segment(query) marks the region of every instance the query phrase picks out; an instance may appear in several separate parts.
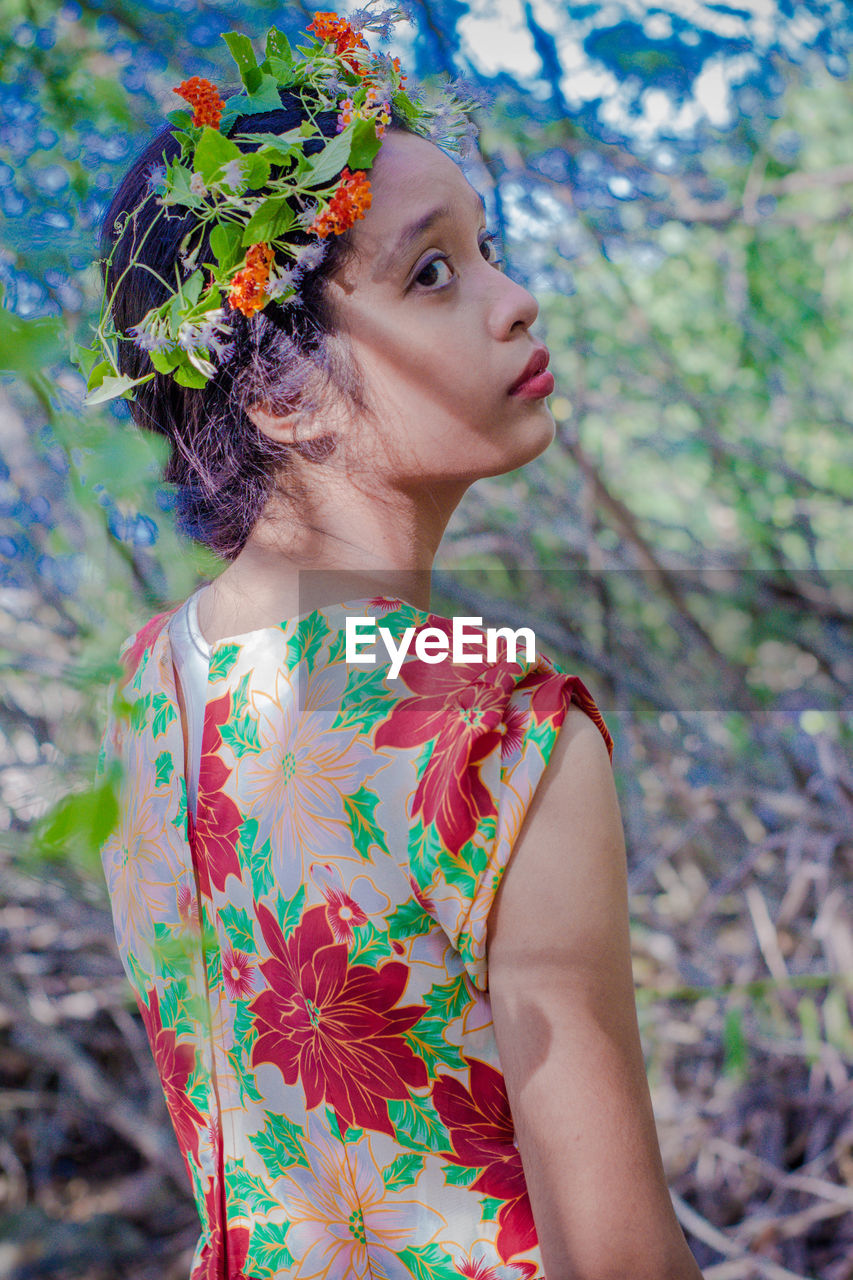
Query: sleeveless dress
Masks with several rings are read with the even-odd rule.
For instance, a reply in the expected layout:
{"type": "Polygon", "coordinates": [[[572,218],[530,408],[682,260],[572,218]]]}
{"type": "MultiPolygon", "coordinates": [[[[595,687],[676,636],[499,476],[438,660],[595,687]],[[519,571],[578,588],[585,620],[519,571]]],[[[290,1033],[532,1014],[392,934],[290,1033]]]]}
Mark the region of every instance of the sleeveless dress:
{"type": "Polygon", "coordinates": [[[202,1223],[190,1280],[543,1280],[543,1267],[490,1016],[485,922],[516,837],[572,700],[594,720],[613,755],[610,735],[585,684],[545,658],[509,660],[504,641],[489,655],[482,629],[461,662],[420,660],[412,647],[396,678],[379,639],[373,666],[346,662],[346,618],[368,618],[399,644],[408,628],[452,639],[452,620],[383,596],[350,601],[208,645],[198,633],[194,598],[155,618],[125,643],[99,759],[99,774],[119,777],[119,818],[101,852],[120,956],[141,1012],[202,1223]],[[188,780],[175,678],[177,662],[188,717],[188,780]]]}

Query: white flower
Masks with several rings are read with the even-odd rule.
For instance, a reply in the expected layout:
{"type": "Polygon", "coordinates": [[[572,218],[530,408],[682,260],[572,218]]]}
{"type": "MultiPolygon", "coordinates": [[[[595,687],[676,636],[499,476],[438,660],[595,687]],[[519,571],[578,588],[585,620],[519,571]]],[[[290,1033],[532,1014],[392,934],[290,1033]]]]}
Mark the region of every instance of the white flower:
{"type": "Polygon", "coordinates": [[[130,327],[127,331],[135,346],[144,351],[162,351],[172,348],[172,342],[166,334],[147,327],[142,322],[130,327]]]}
{"type": "Polygon", "coordinates": [[[229,187],[233,192],[237,193],[242,192],[245,186],[244,169],[244,161],[240,158],[234,158],[223,167],[223,175],[221,181],[229,187]]]}
{"type": "Polygon", "coordinates": [[[207,189],[200,173],[194,172],[190,184],[190,191],[195,194],[203,196],[207,194],[207,189]]]}
{"type": "Polygon", "coordinates": [[[297,265],[274,271],[267,285],[266,292],[270,298],[277,298],[295,286],[302,273],[300,268],[297,265]]]}
{"type": "Polygon", "coordinates": [[[303,272],[309,272],[320,266],[324,259],[329,246],[325,239],[298,248],[295,257],[296,262],[303,272]]]}
{"type": "Polygon", "coordinates": [[[190,364],[205,376],[209,378],[214,376],[216,372],[215,366],[209,361],[204,359],[193,351],[188,351],[188,357],[190,364]]]}

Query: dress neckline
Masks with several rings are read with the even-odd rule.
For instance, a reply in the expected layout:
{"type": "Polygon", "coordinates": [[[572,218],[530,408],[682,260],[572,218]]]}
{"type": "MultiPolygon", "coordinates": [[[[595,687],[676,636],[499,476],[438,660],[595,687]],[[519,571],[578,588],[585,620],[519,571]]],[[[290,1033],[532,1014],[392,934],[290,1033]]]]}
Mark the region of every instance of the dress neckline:
{"type": "Polygon", "coordinates": [[[218,646],[226,644],[246,645],[257,637],[272,632],[281,632],[291,625],[309,618],[317,611],[326,614],[339,612],[357,604],[364,604],[379,599],[396,602],[396,608],[408,608],[425,617],[429,616],[429,610],[423,610],[400,597],[383,597],[374,595],[352,598],[342,602],[333,602],[316,606],[312,609],[269,625],[230,635],[221,637],[212,642],[208,642],[201,631],[198,620],[198,600],[205,587],[201,587],[188,598],[185,607],[186,623],[193,642],[204,656],[209,657],[218,646]]]}

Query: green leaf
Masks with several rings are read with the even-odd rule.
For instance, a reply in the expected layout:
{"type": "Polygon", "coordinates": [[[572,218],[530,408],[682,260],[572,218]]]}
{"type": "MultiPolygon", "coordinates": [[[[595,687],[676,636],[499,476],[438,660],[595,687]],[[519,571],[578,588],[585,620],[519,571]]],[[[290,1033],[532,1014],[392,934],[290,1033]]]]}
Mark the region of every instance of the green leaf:
{"type": "Polygon", "coordinates": [[[423,909],[413,896],[406,902],[397,907],[393,913],[388,919],[388,930],[391,937],[398,940],[412,937],[425,935],[433,927],[434,921],[423,909]]]}
{"type": "Polygon", "coordinates": [[[171,373],[183,360],[183,351],[152,351],[148,353],[152,364],[157,371],[163,374],[171,373]]]}
{"type": "Polygon", "coordinates": [[[304,1145],[305,1135],[304,1131],[284,1116],[276,1113],[265,1112],[266,1122],[262,1131],[255,1135],[250,1135],[250,1142],[263,1161],[271,1178],[278,1178],[295,1165],[309,1167],[309,1162],[304,1145]]]}
{"type": "Polygon", "coordinates": [[[250,219],[242,235],[242,245],[247,246],[264,241],[267,242],[283,235],[293,223],[295,214],[286,197],[273,197],[264,201],[250,219]]]}
{"type": "Polygon", "coordinates": [[[265,55],[267,59],[272,58],[280,59],[287,63],[293,63],[293,54],[286,34],[273,25],[267,33],[265,45],[265,55]]]}
{"type": "Polygon", "coordinates": [[[474,998],[468,988],[464,974],[460,974],[444,984],[434,984],[423,1000],[433,1016],[444,1022],[451,1022],[458,1018],[474,998]]]}
{"type": "Polygon", "coordinates": [[[375,810],[379,801],[379,796],[362,785],[357,792],[342,797],[355,847],[365,861],[370,861],[370,852],[374,845],[388,855],[388,849],[384,834],[375,820],[375,810]]]}
{"type": "Polygon", "coordinates": [[[482,1208],[482,1221],[497,1221],[498,1212],[503,1208],[505,1202],[499,1198],[485,1197],[479,1201],[482,1208]]]}
{"type": "Polygon", "coordinates": [[[210,661],[209,670],[209,682],[225,678],[230,672],[239,657],[240,648],[239,644],[233,643],[223,645],[217,648],[210,661]]]}
{"type": "Polygon", "coordinates": [[[293,637],[288,642],[288,664],[291,668],[303,660],[310,672],[314,671],[316,658],[324,641],[330,634],[330,628],[319,610],[314,610],[310,615],[297,623],[293,637]]]}
{"type": "Polygon", "coordinates": [[[155,781],[155,786],[158,787],[165,785],[170,781],[174,770],[174,764],[171,752],[165,751],[159,754],[155,762],[155,768],[156,772],[155,781]]]}
{"type": "Polygon", "coordinates": [[[243,1158],[226,1168],[225,1178],[227,1189],[242,1208],[254,1213],[267,1214],[281,1207],[280,1200],[271,1194],[262,1178],[245,1169],[243,1158]]]}
{"type": "Polygon", "coordinates": [[[151,707],[154,713],[152,727],[152,732],[154,737],[162,735],[170,724],[176,720],[176,713],[173,705],[166,694],[158,693],[153,696],[151,707]]]}
{"type": "Polygon", "coordinates": [[[404,1033],[404,1037],[415,1053],[426,1065],[430,1075],[435,1076],[439,1065],[445,1065],[454,1069],[464,1069],[464,1064],[459,1046],[450,1043],[445,1037],[445,1021],[429,1016],[424,1016],[414,1026],[404,1033]]]}
{"type": "Polygon", "coordinates": [[[249,1251],[243,1268],[247,1275],[257,1276],[258,1280],[267,1280],[281,1272],[294,1266],[294,1259],[284,1241],[290,1226],[289,1222],[275,1224],[259,1222],[254,1225],[251,1235],[249,1251]]]}
{"type": "Polygon", "coordinates": [[[411,1097],[406,1100],[389,1100],[388,1105],[389,1118],[395,1130],[395,1135],[399,1144],[410,1149],[432,1153],[451,1148],[449,1136],[429,1097],[411,1097]]]}
{"type": "Polygon", "coordinates": [[[195,171],[200,174],[205,184],[209,184],[225,164],[241,157],[242,153],[235,143],[223,135],[221,131],[210,126],[205,126],[195,150],[193,162],[195,171]]]}
{"type": "Polygon", "coordinates": [[[258,190],[264,187],[270,179],[271,159],[265,155],[253,153],[245,157],[244,176],[247,187],[251,190],[258,190]]]}
{"type": "Polygon", "coordinates": [[[352,127],[352,140],[348,163],[351,171],[370,168],[376,155],[381,147],[381,139],[377,136],[375,119],[359,119],[354,120],[352,127]]]}
{"type": "Polygon", "coordinates": [[[166,114],[166,119],[178,129],[183,130],[192,125],[193,113],[190,111],[182,108],[178,108],[166,114]]]}
{"type": "Polygon", "coordinates": [[[22,318],[6,308],[0,307],[0,370],[23,374],[43,372],[47,366],[63,357],[66,347],[66,333],[63,323],[59,318],[49,317],[22,318]]]}
{"type": "Polygon", "coordinates": [[[315,187],[329,184],[342,170],[347,165],[352,141],[352,130],[351,126],[331,140],[315,157],[309,157],[305,182],[308,187],[315,187]]]}
{"type": "Polygon", "coordinates": [[[117,376],[106,376],[95,390],[89,392],[83,397],[82,404],[86,406],[96,405],[118,397],[126,397],[128,392],[134,387],[150,380],[154,376],[153,373],[135,379],[125,375],[117,376]]]}
{"type": "Polygon", "coordinates": [[[243,227],[235,223],[227,222],[216,225],[210,233],[210,244],[211,250],[218,263],[223,270],[229,270],[238,260],[243,227]]]}
{"type": "Polygon", "coordinates": [[[195,369],[188,362],[178,366],[174,373],[174,378],[175,382],[184,387],[200,389],[207,385],[208,378],[199,371],[195,369]]]}
{"type": "Polygon", "coordinates": [[[204,273],[200,268],[194,272],[182,286],[182,290],[184,297],[193,305],[197,304],[204,284],[204,273]]]}
{"type": "Polygon", "coordinates": [[[254,954],[256,949],[252,922],[248,912],[245,908],[230,904],[220,911],[220,917],[233,947],[237,950],[254,954]]]}
{"type": "Polygon", "coordinates": [[[250,866],[255,896],[260,897],[270,892],[275,882],[272,866],[271,838],[267,839],[261,847],[257,845],[258,820],[254,819],[245,819],[239,830],[240,847],[243,859],[250,866]]]}
{"type": "Polygon", "coordinates": [[[361,963],[374,967],[383,959],[388,958],[394,954],[386,932],[378,929],[369,919],[366,924],[353,929],[353,941],[349,955],[349,964],[361,963]]]}
{"type": "Polygon", "coordinates": [[[479,1177],[481,1171],[479,1167],[446,1164],[444,1168],[445,1185],[468,1187],[479,1177]]]}
{"type": "Polygon", "coordinates": [[[425,1164],[425,1155],[414,1154],[400,1155],[388,1166],[382,1170],[382,1176],[385,1186],[390,1190],[414,1185],[425,1164]]]}
{"type": "Polygon", "coordinates": [[[242,82],[250,94],[259,84],[261,75],[254,50],[250,40],[246,35],[234,31],[221,34],[222,38],[228,47],[238,67],[242,82]]]}
{"type": "Polygon", "coordinates": [[[67,796],[60,800],[36,826],[35,847],[44,855],[65,854],[78,850],[96,858],[101,847],[114,829],[119,819],[118,784],[117,775],[106,778],[103,783],[90,789],[67,796]]]}
{"type": "Polygon", "coordinates": [[[416,1280],[458,1280],[459,1272],[453,1262],[439,1245],[433,1243],[425,1246],[407,1248],[396,1255],[404,1264],[416,1280]]]}
{"type": "Polygon", "coordinates": [[[286,940],[297,926],[301,918],[304,906],[306,894],[305,884],[301,884],[293,898],[288,900],[279,895],[276,906],[276,912],[283,936],[286,940]]]}

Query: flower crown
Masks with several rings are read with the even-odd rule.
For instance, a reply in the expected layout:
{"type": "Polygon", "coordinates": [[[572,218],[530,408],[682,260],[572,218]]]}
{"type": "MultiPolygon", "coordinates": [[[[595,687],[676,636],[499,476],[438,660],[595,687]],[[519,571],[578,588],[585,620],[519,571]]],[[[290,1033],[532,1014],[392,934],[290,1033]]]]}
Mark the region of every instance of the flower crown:
{"type": "MultiPolygon", "coordinates": [[[[229,312],[253,317],[273,299],[282,305],[299,305],[299,280],[323,261],[330,235],[339,235],[364,216],[372,201],[368,175],[394,108],[415,132],[465,155],[470,151],[477,132],[467,113],[483,99],[456,91],[460,82],[444,81],[432,103],[408,91],[398,57],[372,53],[361,32],[374,31],[387,41],[394,23],[411,17],[402,3],[374,13],[375,0],[368,1],[345,18],[329,12],[315,12],[308,29],[314,40],[293,52],[285,35],[273,26],[266,35],[264,61],[258,62],[250,38],[235,31],[222,35],[239,70],[243,91],[223,101],[213,83],[194,75],[174,89],[193,110],[178,109],[167,114],[181,151],[172,161],[152,171],[143,204],[154,196],[158,209],[126,269],[133,267],[149,231],[160,218],[195,213],[193,225],[181,241],[174,286],[160,278],[170,295],[124,333],[116,328],[111,312],[112,296],[105,289],[94,339],[89,347],[76,345],[74,360],[88,380],[83,404],[92,405],[118,397],[133,398],[133,389],[160,374],[172,376],[181,387],[202,388],[231,354],[229,312]],[[300,96],[310,118],[287,133],[228,134],[239,117],[281,109],[280,89],[300,96]],[[119,372],[119,341],[131,341],[148,355],[153,369],[135,379],[119,372]],[[326,139],[316,121],[316,112],[338,110],[337,136],[326,139]],[[299,247],[287,241],[293,229],[315,237],[299,247]],[[309,157],[304,153],[308,139],[322,138],[324,147],[309,157]],[[198,262],[206,231],[213,261],[198,262]],[[260,143],[254,152],[242,152],[236,141],[260,143]]],[[[127,225],[134,225],[137,209],[115,224],[119,233],[104,266],[108,269],[127,225]]]]}

